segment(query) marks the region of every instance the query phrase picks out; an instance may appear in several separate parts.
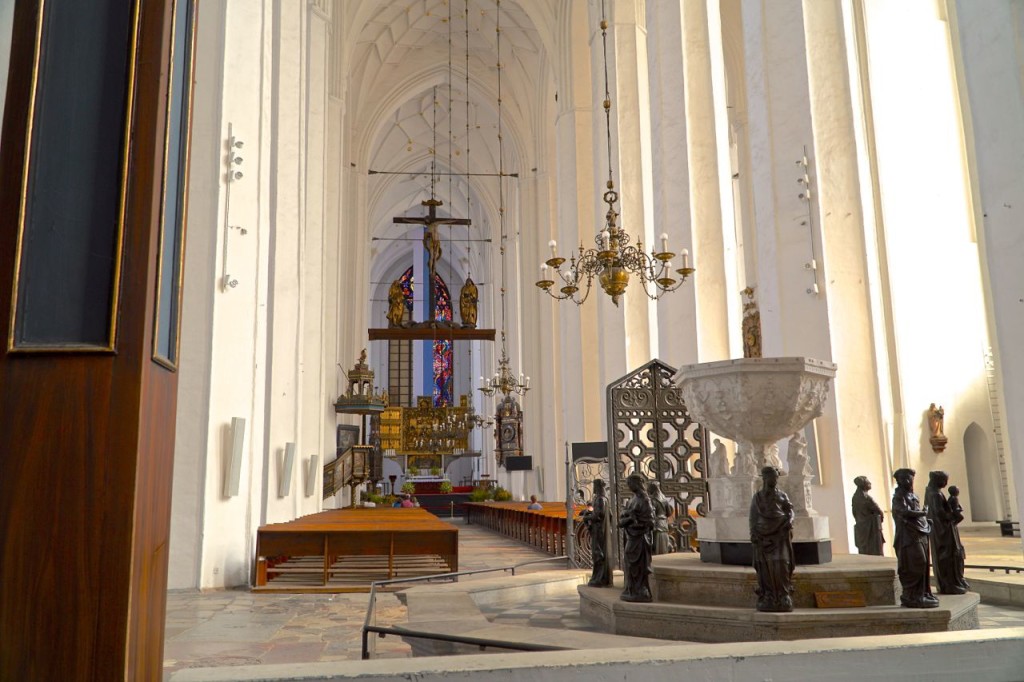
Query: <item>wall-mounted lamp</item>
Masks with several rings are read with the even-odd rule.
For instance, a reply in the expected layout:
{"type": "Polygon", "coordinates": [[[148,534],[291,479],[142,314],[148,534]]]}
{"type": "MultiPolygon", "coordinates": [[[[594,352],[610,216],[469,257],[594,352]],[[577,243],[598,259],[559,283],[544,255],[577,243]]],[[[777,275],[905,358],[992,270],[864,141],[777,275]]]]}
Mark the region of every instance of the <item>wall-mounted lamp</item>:
{"type": "Polygon", "coordinates": [[[797,178],[797,183],[803,188],[797,197],[807,205],[807,217],[803,223],[808,227],[811,257],[804,265],[805,270],[809,271],[812,277],[811,285],[806,290],[807,295],[819,295],[820,289],[817,280],[817,264],[814,253],[813,209],[811,204],[813,194],[811,184],[809,160],[807,154],[807,149],[805,145],[801,159],[796,160],[796,165],[801,169],[802,175],[797,178]]]}

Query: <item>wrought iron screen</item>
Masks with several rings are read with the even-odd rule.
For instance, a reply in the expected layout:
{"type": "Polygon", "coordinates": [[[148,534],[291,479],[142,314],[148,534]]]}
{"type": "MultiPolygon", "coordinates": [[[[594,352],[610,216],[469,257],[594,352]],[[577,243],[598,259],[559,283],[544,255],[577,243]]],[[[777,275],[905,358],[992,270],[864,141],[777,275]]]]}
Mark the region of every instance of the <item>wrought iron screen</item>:
{"type": "Polygon", "coordinates": [[[579,518],[575,518],[577,509],[584,509],[590,504],[593,494],[593,481],[599,477],[609,484],[609,464],[607,441],[572,443],[571,459],[567,451],[567,516],[568,532],[567,553],[575,567],[592,567],[591,540],[588,528],[579,518]]]}
{"type": "MultiPolygon", "coordinates": [[[[710,507],[706,480],[708,439],[706,429],[692,420],[683,402],[680,390],[670,382],[677,369],[655,359],[608,386],[607,391],[608,426],[611,468],[610,501],[614,523],[631,495],[625,483],[627,476],[634,472],[640,473],[649,481],[658,481],[672,508],[669,518],[670,530],[676,547],[683,551],[692,551],[696,535],[695,515],[705,516],[710,507]]],[[[617,532],[613,534],[613,565],[621,565],[621,536],[617,532]]]]}

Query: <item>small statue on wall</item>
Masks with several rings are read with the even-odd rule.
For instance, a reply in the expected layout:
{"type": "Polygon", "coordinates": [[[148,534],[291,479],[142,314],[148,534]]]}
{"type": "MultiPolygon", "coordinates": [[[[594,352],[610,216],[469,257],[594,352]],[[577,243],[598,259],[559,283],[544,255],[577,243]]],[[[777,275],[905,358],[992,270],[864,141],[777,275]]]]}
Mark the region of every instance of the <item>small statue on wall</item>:
{"type": "Polygon", "coordinates": [[[921,508],[920,501],[913,491],[915,473],[914,469],[902,468],[892,474],[897,483],[892,502],[892,513],[895,526],[894,545],[897,557],[899,580],[902,588],[901,605],[910,608],[936,608],[940,602],[931,592],[929,580],[929,554],[928,537],[931,531],[926,511],[921,508]]]}
{"type": "Polygon", "coordinates": [[[607,537],[608,505],[605,490],[605,483],[603,479],[598,478],[593,481],[593,497],[590,507],[582,515],[583,521],[589,530],[591,547],[592,573],[588,585],[592,587],[607,587],[612,585],[612,575],[607,556],[607,537]]]}
{"type": "Polygon", "coordinates": [[[668,498],[663,494],[658,481],[651,481],[648,485],[647,489],[655,514],[655,523],[653,539],[653,551],[654,555],[668,554],[674,551],[674,544],[669,531],[668,517],[671,512],[671,504],[668,498]]]}
{"type": "Polygon", "coordinates": [[[853,517],[855,521],[854,534],[855,544],[860,554],[882,556],[884,540],[882,532],[883,511],[868,493],[872,487],[870,480],[864,476],[858,476],[854,480],[857,489],[853,495],[851,504],[853,517]]]}
{"type": "Polygon", "coordinates": [[[943,452],[948,442],[948,438],[944,434],[944,410],[942,406],[936,407],[935,403],[932,403],[929,408],[927,416],[930,433],[929,441],[934,452],[939,453],[943,452]]]}
{"type": "Polygon", "coordinates": [[[460,290],[460,315],[463,328],[476,328],[478,315],[478,288],[469,276],[460,290]]]}
{"type": "Polygon", "coordinates": [[[404,314],[406,309],[404,293],[401,286],[400,279],[395,279],[390,286],[388,297],[388,309],[387,316],[389,327],[402,327],[404,314]]]}
{"type": "MultiPolygon", "coordinates": [[[[943,471],[932,471],[929,475],[929,481],[925,495],[925,506],[932,529],[930,536],[930,546],[932,554],[932,567],[939,594],[965,594],[971,587],[964,577],[965,551],[960,539],[958,525],[963,519],[962,511],[954,511],[942,489],[948,484],[948,474],[943,471]]],[[[956,506],[960,507],[958,494],[956,506]]]]}
{"type": "Polygon", "coordinates": [[[763,612],[788,612],[793,610],[792,595],[795,560],[792,543],[792,531],[794,519],[793,507],[787,495],[777,488],[780,470],[772,466],[765,466],[762,471],[763,488],[754,494],[751,500],[749,518],[750,536],[753,553],[753,564],[757,577],[758,586],[755,590],[758,596],[756,609],[763,612]]]}
{"type": "Polygon", "coordinates": [[[755,299],[754,287],[749,286],[741,291],[743,302],[742,333],[743,347],[743,358],[762,358],[761,320],[758,305],[755,299]]]}
{"type": "Polygon", "coordinates": [[[655,525],[655,514],[653,506],[645,488],[645,478],[636,472],[627,476],[627,485],[633,495],[619,517],[619,527],[625,534],[624,556],[624,590],[620,597],[621,601],[634,602],[651,602],[653,598],[650,587],[649,580],[653,551],[653,532],[655,525]]]}

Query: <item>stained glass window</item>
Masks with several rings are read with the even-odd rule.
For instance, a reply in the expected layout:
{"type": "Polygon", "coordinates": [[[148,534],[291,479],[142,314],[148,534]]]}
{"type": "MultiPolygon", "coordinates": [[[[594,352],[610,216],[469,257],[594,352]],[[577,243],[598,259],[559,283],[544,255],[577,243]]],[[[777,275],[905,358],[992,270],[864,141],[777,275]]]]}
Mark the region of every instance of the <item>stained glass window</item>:
{"type": "Polygon", "coordinates": [[[412,319],[413,309],[414,283],[414,269],[411,265],[403,274],[400,279],[400,285],[403,292],[405,304],[407,310],[409,314],[409,319],[412,319]]]}
{"type": "MultiPolygon", "coordinates": [[[[434,377],[433,400],[435,407],[452,406],[452,391],[453,357],[452,341],[448,339],[435,339],[433,343],[433,371],[434,377]]],[[[446,284],[440,276],[435,273],[433,282],[435,299],[434,308],[434,319],[438,321],[451,321],[453,317],[450,295],[446,284]]]]}

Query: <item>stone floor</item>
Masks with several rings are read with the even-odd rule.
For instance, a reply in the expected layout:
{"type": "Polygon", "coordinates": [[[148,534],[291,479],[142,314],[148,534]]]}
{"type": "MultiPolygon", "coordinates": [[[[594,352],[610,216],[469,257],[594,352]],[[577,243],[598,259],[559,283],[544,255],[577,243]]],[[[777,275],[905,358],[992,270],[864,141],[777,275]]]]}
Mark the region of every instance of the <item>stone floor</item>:
{"type": "MultiPolygon", "coordinates": [[[[359,659],[361,652],[361,630],[366,614],[367,594],[299,595],[254,594],[245,589],[208,592],[176,591],[168,592],[164,676],[167,680],[172,672],[185,668],[230,666],[250,664],[292,663],[359,659]]],[[[460,569],[465,570],[503,567],[548,556],[525,545],[456,519],[460,532],[460,569]]],[[[501,623],[565,629],[593,630],[580,616],[578,597],[573,595],[523,604],[481,608],[488,619],[501,623]]],[[[1024,566],[1020,538],[1001,538],[997,528],[985,526],[961,530],[969,564],[984,564],[1024,566]]],[[[1024,609],[982,604],[978,610],[981,628],[1024,626],[1024,609]]],[[[406,612],[394,595],[384,593],[378,601],[377,622],[381,625],[402,623],[406,612]]],[[[409,647],[393,636],[376,641],[376,658],[409,657],[409,647]]],[[[554,567],[549,563],[519,570],[545,570],[554,567]]],[[[495,577],[493,572],[479,577],[495,577]]]]}

